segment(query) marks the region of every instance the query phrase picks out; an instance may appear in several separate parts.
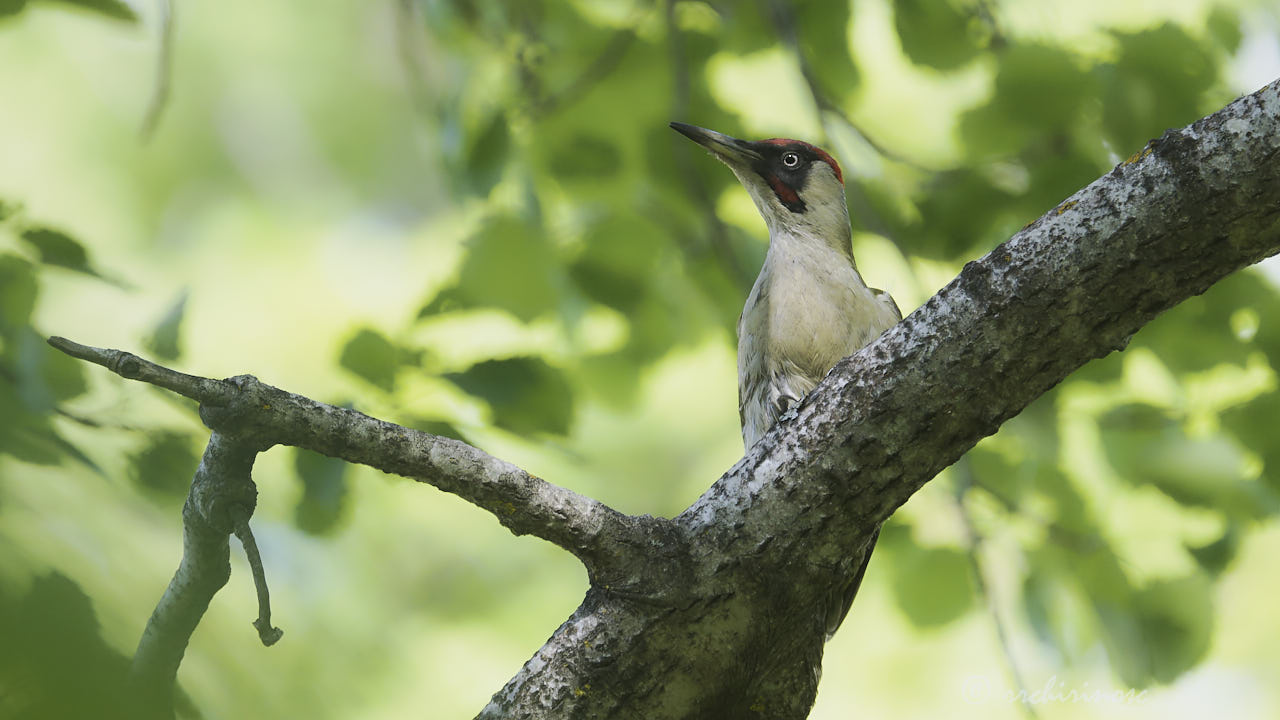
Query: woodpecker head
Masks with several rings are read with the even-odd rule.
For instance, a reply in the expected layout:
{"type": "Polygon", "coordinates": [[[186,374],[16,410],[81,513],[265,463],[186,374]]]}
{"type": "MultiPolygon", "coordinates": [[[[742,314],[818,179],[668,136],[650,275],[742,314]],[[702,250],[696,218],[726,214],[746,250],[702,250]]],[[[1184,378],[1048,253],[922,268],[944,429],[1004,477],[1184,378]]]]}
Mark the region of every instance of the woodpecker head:
{"type": "Polygon", "coordinates": [[[841,170],[835,159],[822,149],[798,140],[775,138],[751,142],[738,139],[711,130],[673,121],[671,127],[704,147],[731,169],[748,192],[769,227],[771,236],[781,232],[810,234],[832,244],[847,253],[851,234],[841,170]]]}

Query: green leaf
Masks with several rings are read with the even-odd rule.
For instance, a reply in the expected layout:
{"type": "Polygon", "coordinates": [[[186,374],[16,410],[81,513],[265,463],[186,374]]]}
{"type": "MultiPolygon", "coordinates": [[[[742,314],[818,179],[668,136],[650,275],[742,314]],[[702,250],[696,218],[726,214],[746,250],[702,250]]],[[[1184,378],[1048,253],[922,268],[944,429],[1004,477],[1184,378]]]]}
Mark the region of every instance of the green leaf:
{"type": "Polygon", "coordinates": [[[1158,409],[1144,405],[1126,405],[1109,412],[1100,419],[1103,441],[1109,463],[1126,479],[1136,484],[1151,484],[1179,503],[1217,509],[1236,519],[1260,519],[1275,513],[1280,507],[1280,498],[1264,484],[1245,477],[1245,458],[1239,447],[1225,435],[1188,438],[1179,425],[1158,409]]]}
{"type": "Polygon", "coordinates": [[[34,464],[50,466],[58,465],[68,458],[75,460],[96,473],[102,474],[101,468],[78,447],[61,436],[52,425],[47,417],[28,412],[23,408],[5,381],[0,380],[0,412],[5,421],[0,424],[0,454],[7,454],[19,460],[34,464]]]}
{"type": "Polygon", "coordinates": [[[1053,46],[1030,43],[1011,45],[1000,54],[995,84],[995,103],[1002,114],[1016,122],[1041,132],[1072,127],[1088,103],[1096,100],[1095,78],[1083,68],[1081,56],[1053,46]]]}
{"type": "MultiPolygon", "coordinates": [[[[1202,295],[1190,298],[1146,325],[1134,337],[1131,345],[1148,347],[1155,351],[1165,365],[1176,374],[1207,370],[1225,362],[1245,365],[1250,354],[1260,349],[1270,357],[1280,357],[1280,291],[1257,271],[1245,270],[1228,276],[1210,288],[1202,295]],[[1232,317],[1241,310],[1255,313],[1260,321],[1253,335],[1242,335],[1233,328],[1232,317]]],[[[1261,449],[1263,445],[1250,444],[1253,449],[1261,449]]]]}
{"type": "Polygon", "coordinates": [[[188,291],[183,290],[175,301],[157,324],[150,335],[144,342],[145,347],[161,360],[176,360],[181,356],[180,337],[180,332],[188,297],[188,291]]]}
{"type": "Polygon", "coordinates": [[[634,312],[646,296],[651,274],[655,271],[660,250],[662,231],[658,226],[639,216],[619,213],[596,225],[586,234],[583,251],[569,267],[570,278],[589,298],[625,313],[634,312]]]}
{"type": "Polygon", "coordinates": [[[645,366],[632,354],[624,350],[600,355],[594,355],[582,358],[577,369],[574,377],[597,397],[616,411],[625,411],[633,406],[639,395],[639,385],[636,381],[645,366]]]}
{"type": "Polygon", "coordinates": [[[460,272],[458,284],[431,303],[425,310],[446,307],[495,307],[506,311],[527,322],[557,308],[559,297],[559,266],[540,228],[511,215],[502,215],[489,220],[467,243],[469,252],[460,272]]]}
{"type": "Polygon", "coordinates": [[[1133,593],[1127,606],[1098,605],[1099,617],[1105,630],[1104,641],[1112,666],[1121,682],[1135,688],[1145,687],[1153,683],[1170,683],[1195,665],[1206,654],[1211,637],[1213,610],[1210,585],[1203,576],[1197,574],[1177,579],[1157,581],[1133,593]]]}
{"type": "Polygon", "coordinates": [[[1100,68],[1098,75],[1102,83],[1101,101],[1103,126],[1111,142],[1123,155],[1141,149],[1148,139],[1158,136],[1168,127],[1177,127],[1193,121],[1202,115],[1203,95],[1210,90],[1220,74],[1220,60],[1179,26],[1171,23],[1137,33],[1113,33],[1119,49],[1115,63],[1100,68]]]}
{"type": "Polygon", "coordinates": [[[618,173],[621,168],[622,159],[619,148],[607,137],[592,133],[580,132],[575,134],[566,142],[562,143],[550,157],[549,162],[552,172],[563,178],[574,180],[596,181],[618,173]]]}
{"type": "Polygon", "coordinates": [[[89,11],[103,15],[112,19],[133,23],[137,22],[138,18],[132,7],[120,0],[46,0],[74,6],[89,11]]]}
{"type": "Polygon", "coordinates": [[[43,359],[40,366],[40,376],[45,386],[49,389],[54,401],[60,403],[83,394],[88,389],[85,371],[85,363],[69,356],[49,346],[42,337],[33,333],[31,341],[43,346],[41,352],[43,359]]]}
{"type": "Polygon", "coordinates": [[[1212,9],[1206,24],[1210,34],[1226,53],[1231,54],[1236,53],[1243,38],[1241,19],[1237,12],[1221,6],[1217,6],[1212,9]]]}
{"type": "Polygon", "coordinates": [[[0,335],[6,335],[21,327],[26,327],[34,308],[38,292],[38,285],[33,266],[23,258],[10,254],[0,254],[0,335]]]}
{"type": "Polygon", "coordinates": [[[951,548],[925,548],[916,550],[906,549],[896,555],[890,569],[891,587],[898,606],[917,627],[936,627],[953,621],[963,616],[974,604],[975,590],[970,559],[964,551],[951,548]]]}
{"type": "Polygon", "coordinates": [[[1196,574],[1176,579],[1156,581],[1142,588],[1136,597],[1138,614],[1147,642],[1148,660],[1151,667],[1151,676],[1157,683],[1168,684],[1193,667],[1204,657],[1210,644],[1214,613],[1211,586],[1203,576],[1196,574]]]}
{"type": "Polygon", "coordinates": [[[131,715],[128,678],[129,660],[103,640],[90,598],[76,582],[56,572],[34,578],[25,596],[13,597],[0,585],[0,634],[6,641],[0,644],[0,677],[5,679],[5,703],[6,717],[41,718],[102,718],[106,720],[121,720],[131,715]]]}
{"type": "Polygon", "coordinates": [[[1221,419],[1224,427],[1249,448],[1259,455],[1263,463],[1262,479],[1273,492],[1280,492],[1280,443],[1275,442],[1275,420],[1280,417],[1280,393],[1269,392],[1243,405],[1228,410],[1222,414],[1221,419]]]}
{"type": "Polygon", "coordinates": [[[1229,524],[1221,537],[1214,541],[1200,546],[1188,546],[1187,550],[1202,568],[1211,576],[1216,577],[1226,570],[1239,551],[1241,539],[1241,533],[1234,524],[1229,524]]]}
{"type": "Polygon", "coordinates": [[[894,15],[895,25],[903,51],[914,63],[928,66],[941,70],[953,70],[973,60],[982,51],[980,44],[972,31],[972,18],[945,0],[894,0],[894,15]]]}
{"type": "Polygon", "coordinates": [[[1080,188],[1089,184],[1107,171],[1110,167],[1101,167],[1091,158],[1084,153],[1071,148],[1064,148],[1051,156],[1042,158],[1028,167],[1030,180],[1028,192],[1019,198],[1019,206],[1026,209],[1022,217],[1033,218],[1058,205],[1080,188]]]}
{"type": "Polygon", "coordinates": [[[327,535],[337,528],[348,504],[349,482],[347,476],[349,463],[303,449],[295,449],[295,472],[303,487],[303,493],[295,509],[295,522],[298,528],[312,535],[327,535]]]}
{"type": "Polygon", "coordinates": [[[61,231],[38,227],[22,230],[21,237],[35,248],[39,254],[42,263],[62,267],[97,277],[102,277],[90,266],[87,252],[81,243],[61,231]]]}
{"type": "Polygon", "coordinates": [[[800,50],[822,93],[836,101],[854,91],[860,81],[860,73],[850,53],[849,42],[849,27],[852,20],[852,3],[844,2],[832,3],[811,1],[794,3],[795,12],[796,34],[800,50]]]}
{"type": "Polygon", "coordinates": [[[494,424],[520,435],[542,432],[563,435],[568,432],[572,417],[573,401],[570,387],[562,372],[536,357],[519,357],[508,359],[484,361],[461,373],[449,374],[445,376],[467,393],[483,399],[492,407],[494,424]]]}
{"type": "Polygon", "coordinates": [[[78,461],[96,472],[101,472],[97,465],[77,447],[66,440],[54,429],[47,412],[32,412],[25,399],[20,396],[20,386],[28,383],[15,384],[16,377],[0,368],[0,419],[0,454],[7,454],[26,462],[43,465],[57,465],[68,457],[78,461]]]}
{"type": "MultiPolygon", "coordinates": [[[[0,19],[16,15],[24,9],[28,0],[0,0],[0,19]]],[[[2,219],[2,214],[0,214],[0,219],[2,219]]]]}
{"type": "Polygon", "coordinates": [[[10,346],[6,347],[3,356],[9,363],[17,384],[17,393],[27,410],[37,413],[48,413],[59,403],[82,394],[87,388],[84,372],[84,364],[49,346],[29,325],[13,333],[10,346]]]}
{"type": "Polygon", "coordinates": [[[1036,552],[1029,559],[1030,571],[1023,584],[1022,593],[1023,609],[1036,637],[1043,643],[1064,657],[1064,662],[1068,664],[1092,650],[1097,644],[1097,637],[1090,632],[1093,622],[1093,609],[1073,591],[1074,584],[1065,552],[1036,552]]]}
{"type": "Polygon", "coordinates": [[[501,179],[510,149],[510,135],[507,118],[502,111],[494,113],[489,119],[483,130],[473,136],[469,145],[465,162],[469,188],[473,193],[486,196],[501,179]]]}
{"type": "Polygon", "coordinates": [[[341,366],[374,385],[389,392],[394,389],[396,373],[400,365],[401,351],[378,331],[364,327],[344,345],[339,361],[341,366]]]}
{"type": "MultiPolygon", "coordinates": [[[[0,224],[15,216],[21,209],[21,205],[0,199],[0,224]]],[[[11,0],[0,0],[0,17],[20,11],[26,0],[19,0],[16,3],[11,0]],[[6,13],[6,7],[17,7],[12,13],[6,13]]]]}
{"type": "Polygon", "coordinates": [[[450,286],[442,289],[420,309],[416,317],[420,320],[431,316],[447,314],[468,309],[469,305],[463,293],[455,286],[450,286]]]}
{"type": "Polygon", "coordinates": [[[409,427],[432,435],[449,438],[463,442],[467,442],[466,438],[456,426],[446,421],[433,419],[415,418],[408,423],[409,427]]]}
{"type": "Polygon", "coordinates": [[[171,431],[163,431],[150,434],[147,444],[130,457],[131,479],[138,488],[151,495],[165,500],[178,501],[186,496],[199,460],[192,446],[192,437],[186,433],[171,431]]]}
{"type": "Polygon", "coordinates": [[[976,248],[989,246],[1000,239],[995,232],[1003,210],[1014,200],[1014,196],[975,171],[964,169],[937,174],[922,193],[920,211],[924,224],[912,230],[914,241],[912,251],[932,257],[948,259],[972,256],[976,248]]]}

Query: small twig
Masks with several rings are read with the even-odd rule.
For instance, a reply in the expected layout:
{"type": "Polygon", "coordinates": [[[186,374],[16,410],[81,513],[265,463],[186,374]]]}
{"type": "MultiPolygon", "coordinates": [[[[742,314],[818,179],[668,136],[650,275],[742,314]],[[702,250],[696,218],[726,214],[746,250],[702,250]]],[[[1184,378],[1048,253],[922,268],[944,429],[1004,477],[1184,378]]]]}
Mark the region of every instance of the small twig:
{"type": "Polygon", "coordinates": [[[158,10],[160,22],[160,41],[156,72],[156,79],[152,97],[140,129],[140,136],[143,142],[149,141],[153,135],[162,113],[168,102],[170,91],[172,68],[172,56],[174,17],[174,10],[171,0],[158,0],[158,10]]]}
{"type": "Polygon", "coordinates": [[[283,630],[271,626],[271,615],[269,591],[265,575],[265,571],[253,533],[249,525],[249,514],[238,508],[233,517],[234,532],[242,545],[253,576],[259,609],[259,616],[253,623],[264,646],[271,647],[283,636],[283,630]]]}
{"type": "Polygon", "coordinates": [[[1030,696],[1014,655],[1005,626],[1000,614],[997,600],[990,590],[978,550],[984,539],[973,523],[963,499],[966,493],[973,485],[973,476],[966,456],[957,461],[954,466],[956,477],[954,500],[965,532],[968,557],[971,565],[977,593],[984,602],[993,624],[1006,666],[1018,691],[1017,695],[1025,715],[1032,720],[1038,720],[1038,714],[1029,700],[1030,696]]]}
{"type": "Polygon", "coordinates": [[[127,379],[137,380],[161,387],[201,403],[214,406],[226,405],[234,391],[225,382],[181,373],[143,359],[129,352],[84,345],[58,336],[48,338],[48,344],[70,356],[99,365],[127,379]]]}

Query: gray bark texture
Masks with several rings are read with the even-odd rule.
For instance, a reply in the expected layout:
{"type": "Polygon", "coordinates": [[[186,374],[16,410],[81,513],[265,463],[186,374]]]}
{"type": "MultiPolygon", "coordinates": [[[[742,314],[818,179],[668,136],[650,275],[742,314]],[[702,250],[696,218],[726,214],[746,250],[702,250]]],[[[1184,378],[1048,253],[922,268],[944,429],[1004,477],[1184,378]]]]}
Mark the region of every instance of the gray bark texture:
{"type": "Polygon", "coordinates": [[[195,399],[214,437],[205,465],[221,457],[214,444],[236,449],[226,488],[193,485],[188,533],[210,534],[206,580],[189,552],[174,583],[201,589],[180,617],[161,603],[134,660],[143,678],[171,677],[195,622],[226,576],[226,536],[232,529],[217,507],[252,509],[249,454],[282,443],[425,481],[488,510],[515,533],[537,535],[570,551],[585,564],[592,584],[582,604],[481,712],[480,718],[804,719],[815,697],[825,636],[824,617],[859,566],[872,532],[928,480],[1082,364],[1124,347],[1134,332],[1162,311],[1204,290],[1223,276],[1280,251],[1280,85],[1279,81],[1186,128],[1165,134],[964,270],[932,299],[865,349],[838,364],[820,385],[690,507],[673,519],[623,515],[593,500],[551,484],[474,448],[294,395],[243,376],[222,381],[183,375],[120,351],[96,349],[55,337],[51,343],[69,354],[195,399]],[[148,659],[150,647],[169,649],[148,659]]]}

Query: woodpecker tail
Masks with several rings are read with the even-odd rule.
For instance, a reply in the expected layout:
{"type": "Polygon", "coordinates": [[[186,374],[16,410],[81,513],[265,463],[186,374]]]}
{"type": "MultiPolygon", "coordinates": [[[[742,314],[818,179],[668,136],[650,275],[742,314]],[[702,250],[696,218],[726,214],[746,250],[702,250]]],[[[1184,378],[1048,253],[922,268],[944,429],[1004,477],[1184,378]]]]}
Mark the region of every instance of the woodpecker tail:
{"type": "Polygon", "coordinates": [[[833,591],[828,606],[826,621],[826,636],[828,640],[834,635],[848,613],[861,584],[880,532],[880,527],[877,527],[871,537],[866,546],[860,566],[851,578],[849,584],[842,590],[833,591]]]}

